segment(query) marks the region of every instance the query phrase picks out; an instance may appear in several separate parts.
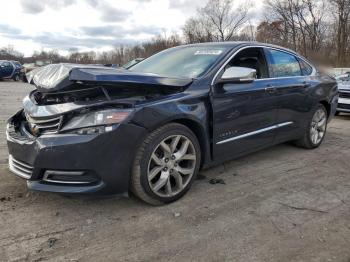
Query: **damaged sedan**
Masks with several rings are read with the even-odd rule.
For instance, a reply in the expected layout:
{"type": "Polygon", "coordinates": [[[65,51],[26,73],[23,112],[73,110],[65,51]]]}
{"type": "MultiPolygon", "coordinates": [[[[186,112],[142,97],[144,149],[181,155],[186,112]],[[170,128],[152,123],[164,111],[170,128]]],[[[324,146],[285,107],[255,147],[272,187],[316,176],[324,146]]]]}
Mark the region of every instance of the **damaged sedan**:
{"type": "Polygon", "coordinates": [[[338,96],[337,83],[332,77],[319,73],[316,68],[305,59],[292,51],[275,46],[245,42],[218,43],[187,45],[168,49],[142,61],[127,70],[85,65],[60,64],[43,67],[28,76],[28,81],[37,88],[23,100],[23,108],[8,121],[7,138],[9,153],[9,168],[15,174],[27,180],[28,188],[35,190],[62,193],[133,194],[147,203],[158,205],[173,202],[182,197],[190,188],[200,170],[276,144],[293,141],[298,145],[308,149],[318,148],[324,139],[327,125],[336,112],[338,96]]]}

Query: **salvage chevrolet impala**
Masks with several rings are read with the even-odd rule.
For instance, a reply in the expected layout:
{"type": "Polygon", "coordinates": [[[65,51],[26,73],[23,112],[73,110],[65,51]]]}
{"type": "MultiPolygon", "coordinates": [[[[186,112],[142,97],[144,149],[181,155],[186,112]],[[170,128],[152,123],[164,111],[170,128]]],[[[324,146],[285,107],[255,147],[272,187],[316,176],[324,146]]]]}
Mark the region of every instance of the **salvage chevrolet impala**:
{"type": "Polygon", "coordinates": [[[334,78],[322,74],[304,58],[287,49],[258,43],[238,42],[228,42],[181,46],[166,50],[146,59],[126,70],[84,65],[59,64],[47,66],[35,71],[27,80],[37,88],[24,99],[22,109],[8,121],[7,134],[9,153],[9,168],[15,174],[27,180],[28,188],[35,190],[65,193],[84,193],[127,194],[131,192],[139,198],[153,205],[169,203],[179,199],[189,190],[199,170],[279,143],[294,141],[296,145],[309,149],[318,148],[325,137],[327,125],[336,112],[338,96],[337,84],[334,78]]]}

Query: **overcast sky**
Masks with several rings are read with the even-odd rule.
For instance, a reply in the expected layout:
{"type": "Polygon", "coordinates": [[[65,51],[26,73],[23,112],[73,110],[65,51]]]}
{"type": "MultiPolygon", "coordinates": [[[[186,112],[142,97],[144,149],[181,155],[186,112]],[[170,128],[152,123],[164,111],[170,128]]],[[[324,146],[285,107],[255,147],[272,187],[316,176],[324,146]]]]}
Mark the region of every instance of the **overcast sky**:
{"type": "MultiPolygon", "coordinates": [[[[32,54],[33,50],[48,49],[56,49],[63,53],[71,49],[100,51],[110,49],[113,45],[124,44],[135,44],[151,38],[157,34],[175,32],[181,33],[181,29],[187,19],[195,14],[197,9],[205,5],[206,0],[12,0],[1,3],[0,26],[0,47],[12,45],[27,56],[32,54]]],[[[261,8],[263,0],[252,0],[252,12],[257,13],[261,8]]]]}

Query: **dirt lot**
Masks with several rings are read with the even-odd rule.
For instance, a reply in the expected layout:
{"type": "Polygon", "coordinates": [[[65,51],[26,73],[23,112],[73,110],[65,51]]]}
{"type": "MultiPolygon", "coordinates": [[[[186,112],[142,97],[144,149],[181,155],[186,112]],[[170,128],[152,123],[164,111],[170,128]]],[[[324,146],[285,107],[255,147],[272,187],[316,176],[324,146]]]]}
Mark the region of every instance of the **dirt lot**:
{"type": "Polygon", "coordinates": [[[111,197],[100,199],[89,197],[66,197],[54,194],[30,192],[26,189],[25,181],[10,174],[7,168],[7,153],[5,137],[5,120],[19,108],[23,97],[31,89],[27,84],[9,82],[0,82],[0,176],[0,261],[202,261],[339,261],[350,262],[350,116],[340,116],[331,123],[325,143],[321,148],[311,151],[296,148],[290,145],[281,145],[228,163],[224,165],[201,172],[206,178],[197,181],[188,195],[176,203],[162,207],[150,207],[134,199],[111,197]],[[226,185],[213,185],[208,182],[213,177],[225,179],[226,185]]]}

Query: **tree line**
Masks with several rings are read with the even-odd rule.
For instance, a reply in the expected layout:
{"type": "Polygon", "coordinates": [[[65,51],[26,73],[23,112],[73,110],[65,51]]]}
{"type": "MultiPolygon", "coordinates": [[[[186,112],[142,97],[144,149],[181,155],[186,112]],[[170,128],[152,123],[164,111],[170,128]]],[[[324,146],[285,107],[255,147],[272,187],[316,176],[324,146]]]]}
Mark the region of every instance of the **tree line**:
{"type": "Polygon", "coordinates": [[[249,0],[244,2],[235,0],[210,0],[203,8],[199,8],[194,16],[188,19],[183,27],[181,36],[175,33],[168,35],[160,35],[148,41],[130,46],[116,46],[111,51],[97,52],[79,52],[72,49],[67,56],[60,55],[58,51],[35,51],[31,57],[25,57],[11,46],[0,48],[0,59],[11,59],[23,62],[33,62],[37,60],[49,61],[53,63],[63,62],[84,63],[123,64],[135,58],[146,57],[165,49],[183,44],[219,41],[256,41],[284,46],[300,53],[316,63],[340,67],[350,66],[350,0],[266,0],[260,21],[256,22],[256,10],[249,0]]]}

